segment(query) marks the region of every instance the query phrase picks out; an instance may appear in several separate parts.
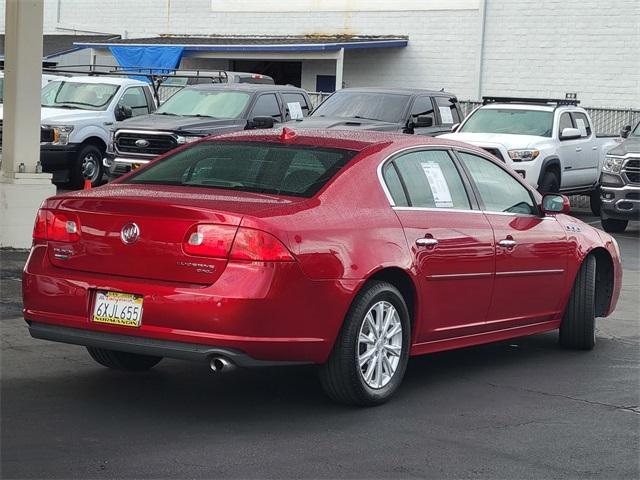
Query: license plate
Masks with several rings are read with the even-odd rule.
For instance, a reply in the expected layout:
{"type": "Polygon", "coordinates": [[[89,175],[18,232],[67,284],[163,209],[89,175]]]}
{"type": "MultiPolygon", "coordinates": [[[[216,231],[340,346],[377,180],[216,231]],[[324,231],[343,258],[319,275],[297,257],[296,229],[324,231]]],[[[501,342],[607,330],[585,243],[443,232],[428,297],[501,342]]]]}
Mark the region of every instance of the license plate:
{"type": "Polygon", "coordinates": [[[126,293],[103,291],[98,291],[96,297],[93,314],[93,322],[112,324],[133,327],[140,327],[143,309],[143,296],[126,293]]]}

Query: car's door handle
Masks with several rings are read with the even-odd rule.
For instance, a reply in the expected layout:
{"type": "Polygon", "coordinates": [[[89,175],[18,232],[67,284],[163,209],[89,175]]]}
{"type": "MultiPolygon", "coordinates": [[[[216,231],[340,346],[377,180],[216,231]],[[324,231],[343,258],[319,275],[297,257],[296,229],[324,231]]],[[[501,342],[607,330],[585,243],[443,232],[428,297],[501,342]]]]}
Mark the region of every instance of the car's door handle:
{"type": "Polygon", "coordinates": [[[582,150],[582,148],[581,147],[577,147],[576,150],[576,152],[581,152],[582,150]]]}
{"type": "Polygon", "coordinates": [[[517,244],[517,242],[511,238],[507,238],[500,241],[498,242],[498,246],[510,249],[515,247],[517,244]]]}
{"type": "Polygon", "coordinates": [[[417,246],[431,248],[435,247],[438,243],[438,239],[427,237],[423,237],[425,238],[417,238],[415,242],[417,246]]]}
{"type": "Polygon", "coordinates": [[[592,150],[598,150],[598,146],[594,146],[593,145],[592,150]]]}

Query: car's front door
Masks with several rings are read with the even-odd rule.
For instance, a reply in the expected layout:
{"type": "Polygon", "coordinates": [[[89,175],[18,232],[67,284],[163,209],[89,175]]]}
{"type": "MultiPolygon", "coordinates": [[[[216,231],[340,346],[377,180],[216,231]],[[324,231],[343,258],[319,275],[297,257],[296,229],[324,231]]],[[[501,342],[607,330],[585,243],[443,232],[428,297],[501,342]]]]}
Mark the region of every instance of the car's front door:
{"type": "Polygon", "coordinates": [[[438,120],[436,116],[432,97],[428,96],[419,96],[414,99],[407,124],[416,123],[420,117],[423,122],[426,120],[431,122],[431,126],[418,126],[413,129],[412,133],[419,135],[425,135],[432,136],[442,132],[442,128],[438,124],[438,120]]]}
{"type": "Polygon", "coordinates": [[[581,148],[579,164],[575,166],[572,173],[575,177],[575,182],[580,186],[593,184],[599,177],[598,173],[600,153],[587,116],[581,112],[572,112],[573,121],[576,127],[581,132],[580,145],[575,148],[581,148]]]}
{"type": "Polygon", "coordinates": [[[271,117],[277,123],[281,123],[283,119],[279,101],[275,93],[268,93],[259,95],[255,102],[249,115],[250,119],[257,117],[271,117]]]}
{"type": "Polygon", "coordinates": [[[475,186],[482,208],[494,231],[496,252],[495,263],[495,276],[492,300],[487,319],[489,330],[515,327],[557,319],[563,308],[563,294],[566,290],[566,281],[569,247],[565,229],[554,217],[541,215],[530,191],[525,186],[503,167],[484,157],[463,152],[457,153],[475,186]]]}
{"type": "Polygon", "coordinates": [[[415,339],[418,344],[478,333],[483,329],[490,303],[493,280],[494,262],[493,232],[485,216],[476,207],[474,197],[469,195],[463,179],[451,155],[447,150],[425,149],[404,153],[387,163],[383,169],[383,176],[395,203],[394,209],[404,229],[407,241],[413,255],[414,267],[419,277],[419,306],[415,339]]]}
{"type": "Polygon", "coordinates": [[[561,139],[561,133],[566,128],[575,128],[570,112],[565,112],[560,115],[557,130],[555,133],[558,139],[558,153],[563,167],[561,185],[562,188],[572,188],[580,185],[580,171],[585,152],[583,152],[584,140],[580,138],[576,139],[561,139]]]}

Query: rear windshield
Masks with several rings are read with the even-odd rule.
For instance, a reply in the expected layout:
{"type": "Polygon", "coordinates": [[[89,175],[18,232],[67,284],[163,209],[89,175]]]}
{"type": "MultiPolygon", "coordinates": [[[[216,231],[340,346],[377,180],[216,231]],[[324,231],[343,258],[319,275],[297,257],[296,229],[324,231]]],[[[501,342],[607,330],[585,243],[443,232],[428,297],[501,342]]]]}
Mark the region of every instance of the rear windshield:
{"type": "Polygon", "coordinates": [[[523,135],[527,135],[547,137],[551,137],[553,126],[553,112],[549,111],[508,109],[485,108],[487,109],[480,108],[469,117],[457,132],[476,133],[489,133],[523,135]]]}
{"type": "Polygon", "coordinates": [[[240,191],[303,197],[312,197],[358,152],[347,150],[305,146],[293,146],[270,143],[246,142],[207,142],[198,144],[169,156],[138,172],[122,183],[135,184],[177,185],[214,188],[240,191]]]}

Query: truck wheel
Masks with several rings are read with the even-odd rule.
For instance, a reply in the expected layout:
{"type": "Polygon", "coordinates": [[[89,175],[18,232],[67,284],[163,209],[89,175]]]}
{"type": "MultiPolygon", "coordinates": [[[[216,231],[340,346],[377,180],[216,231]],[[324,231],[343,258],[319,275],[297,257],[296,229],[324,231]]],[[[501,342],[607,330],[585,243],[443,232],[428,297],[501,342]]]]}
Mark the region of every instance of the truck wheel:
{"type": "Polygon", "coordinates": [[[609,219],[601,218],[601,223],[603,228],[606,232],[613,233],[620,233],[624,232],[628,224],[628,220],[613,219],[609,219]]]}
{"type": "Polygon", "coordinates": [[[596,190],[592,191],[590,195],[590,208],[594,216],[600,216],[602,201],[601,203],[600,189],[596,187],[596,190]]]}
{"type": "Polygon", "coordinates": [[[595,344],[595,298],[596,264],[595,256],[589,255],[583,262],[576,277],[562,321],[559,332],[559,342],[561,347],[586,350],[591,350],[595,344]]]}
{"type": "Polygon", "coordinates": [[[550,171],[546,171],[538,187],[538,191],[542,194],[549,193],[558,193],[560,186],[560,181],[556,173],[550,171]]]}
{"type": "Polygon", "coordinates": [[[408,361],[410,344],[410,325],[408,309],[400,292],[392,284],[376,281],[369,284],[357,295],[346,316],[344,324],[328,360],[320,369],[320,381],[326,393],[334,400],[341,403],[364,406],[378,405],[388,400],[398,388],[404,375],[408,361]]]}
{"type": "Polygon", "coordinates": [[[90,356],[98,363],[106,367],[117,370],[126,371],[142,371],[149,370],[162,360],[162,357],[158,357],[111,350],[94,347],[87,347],[90,356]]]}
{"type": "Polygon", "coordinates": [[[70,175],[73,188],[82,188],[86,179],[90,180],[92,186],[97,186],[101,181],[103,173],[103,169],[102,160],[104,155],[101,149],[94,145],[90,144],[81,148],[73,167],[70,175]]]}

